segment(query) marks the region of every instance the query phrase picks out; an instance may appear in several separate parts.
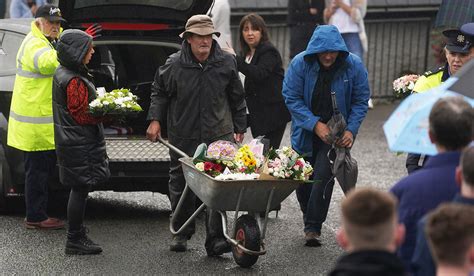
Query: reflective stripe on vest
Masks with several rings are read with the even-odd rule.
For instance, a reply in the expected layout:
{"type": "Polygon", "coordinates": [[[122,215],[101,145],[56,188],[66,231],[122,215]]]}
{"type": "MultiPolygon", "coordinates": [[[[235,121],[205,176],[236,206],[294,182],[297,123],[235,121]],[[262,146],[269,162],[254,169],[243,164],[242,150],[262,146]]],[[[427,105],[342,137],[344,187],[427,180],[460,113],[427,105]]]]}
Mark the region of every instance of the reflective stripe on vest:
{"type": "Polygon", "coordinates": [[[39,117],[35,117],[19,115],[12,111],[10,111],[10,117],[15,119],[17,121],[25,123],[36,124],[48,124],[53,123],[53,116],[39,117]]]}
{"type": "MultiPolygon", "coordinates": [[[[23,69],[22,59],[24,55],[24,49],[25,47],[31,39],[35,38],[34,36],[30,36],[24,44],[20,51],[17,62],[18,62],[17,70],[16,74],[23,77],[30,78],[49,78],[54,76],[54,74],[49,74],[47,75],[35,72],[32,72],[24,70],[23,69]]],[[[34,68],[39,72],[38,60],[40,56],[40,55],[49,50],[52,48],[46,47],[39,50],[35,53],[34,60],[34,68]]]]}

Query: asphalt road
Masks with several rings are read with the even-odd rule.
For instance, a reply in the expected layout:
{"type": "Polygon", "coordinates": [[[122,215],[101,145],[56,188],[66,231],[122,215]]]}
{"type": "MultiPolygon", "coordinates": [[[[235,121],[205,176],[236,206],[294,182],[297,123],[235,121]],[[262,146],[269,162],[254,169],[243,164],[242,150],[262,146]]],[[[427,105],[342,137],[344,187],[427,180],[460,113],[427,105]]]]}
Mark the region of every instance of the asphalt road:
{"type": "MultiPolygon", "coordinates": [[[[260,257],[257,263],[250,269],[244,269],[235,264],[231,254],[210,258],[206,256],[204,247],[205,231],[202,218],[197,221],[197,232],[188,243],[189,251],[184,253],[176,253],[168,251],[168,243],[171,236],[168,229],[170,206],[166,196],[147,192],[131,193],[95,192],[91,194],[86,213],[86,224],[90,230],[89,236],[102,246],[105,252],[96,256],[68,256],[64,255],[65,230],[47,231],[28,230],[23,227],[24,211],[20,203],[14,214],[0,217],[0,274],[184,274],[207,273],[220,274],[226,273],[237,274],[257,273],[270,274],[303,274],[324,275],[329,271],[336,260],[343,252],[335,242],[335,233],[339,225],[339,205],[343,195],[339,187],[335,187],[327,222],[323,228],[323,246],[319,248],[311,248],[303,246],[304,241],[302,216],[294,193],[284,201],[278,219],[272,212],[266,235],[267,254],[260,257]]],[[[359,164],[359,179],[358,186],[371,186],[379,189],[386,190],[405,174],[404,164],[405,156],[389,152],[382,129],[383,123],[396,105],[379,105],[369,113],[361,128],[352,152],[359,164]]],[[[66,202],[64,199],[52,199],[50,214],[64,218],[66,202]]],[[[288,132],[283,143],[289,145],[288,132]]]]}

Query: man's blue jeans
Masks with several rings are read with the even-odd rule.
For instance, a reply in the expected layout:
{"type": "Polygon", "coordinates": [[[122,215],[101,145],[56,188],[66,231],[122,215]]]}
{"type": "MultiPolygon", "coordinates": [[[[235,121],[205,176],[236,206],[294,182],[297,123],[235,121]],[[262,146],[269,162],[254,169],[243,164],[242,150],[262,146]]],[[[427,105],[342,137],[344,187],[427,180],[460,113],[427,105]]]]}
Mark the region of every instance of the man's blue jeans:
{"type": "Polygon", "coordinates": [[[363,62],[363,49],[361,41],[358,33],[343,33],[341,34],[349,51],[350,52],[358,56],[363,62]]]}
{"type": "Polygon", "coordinates": [[[54,150],[46,151],[24,152],[25,170],[25,193],[26,215],[27,222],[39,222],[47,219],[48,185],[49,181],[55,170],[56,162],[56,155],[54,150]]]}
{"type": "Polygon", "coordinates": [[[305,225],[304,232],[314,232],[321,234],[322,225],[326,219],[334,185],[334,180],[329,181],[332,176],[331,168],[327,154],[331,147],[331,145],[325,144],[319,137],[315,137],[313,144],[313,156],[306,160],[312,164],[313,164],[314,171],[313,178],[316,183],[314,184],[306,184],[300,185],[296,192],[297,197],[302,211],[305,225]]]}

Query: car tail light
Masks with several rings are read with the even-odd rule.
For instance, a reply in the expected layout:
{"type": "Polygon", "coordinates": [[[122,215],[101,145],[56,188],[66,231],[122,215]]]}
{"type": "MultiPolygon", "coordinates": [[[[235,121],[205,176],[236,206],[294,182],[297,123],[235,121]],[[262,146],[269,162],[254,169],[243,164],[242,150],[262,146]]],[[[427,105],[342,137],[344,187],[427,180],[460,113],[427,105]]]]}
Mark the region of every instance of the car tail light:
{"type": "MultiPolygon", "coordinates": [[[[115,23],[106,22],[102,23],[99,23],[102,27],[103,30],[128,30],[135,31],[133,30],[148,31],[167,30],[171,27],[167,24],[158,24],[136,23],[115,23]]],[[[87,28],[93,25],[95,23],[84,23],[83,22],[82,27],[87,28]]]]}

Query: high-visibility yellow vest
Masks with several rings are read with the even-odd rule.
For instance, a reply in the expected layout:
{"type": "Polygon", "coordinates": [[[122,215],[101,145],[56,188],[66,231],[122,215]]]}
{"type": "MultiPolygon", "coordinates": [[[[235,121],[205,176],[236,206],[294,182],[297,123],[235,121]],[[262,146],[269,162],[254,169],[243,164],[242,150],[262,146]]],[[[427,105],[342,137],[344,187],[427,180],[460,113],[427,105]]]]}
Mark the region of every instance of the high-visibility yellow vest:
{"type": "Polygon", "coordinates": [[[437,69],[438,70],[425,72],[417,81],[413,89],[414,92],[421,93],[429,90],[439,86],[443,81],[449,77],[445,71],[445,67],[441,67],[437,69]]]}
{"type": "Polygon", "coordinates": [[[59,64],[56,51],[52,45],[33,21],[31,24],[31,31],[25,38],[22,43],[17,55],[17,69],[9,116],[7,144],[12,147],[25,151],[36,151],[55,150],[52,107],[52,84],[54,72],[59,64]]]}

